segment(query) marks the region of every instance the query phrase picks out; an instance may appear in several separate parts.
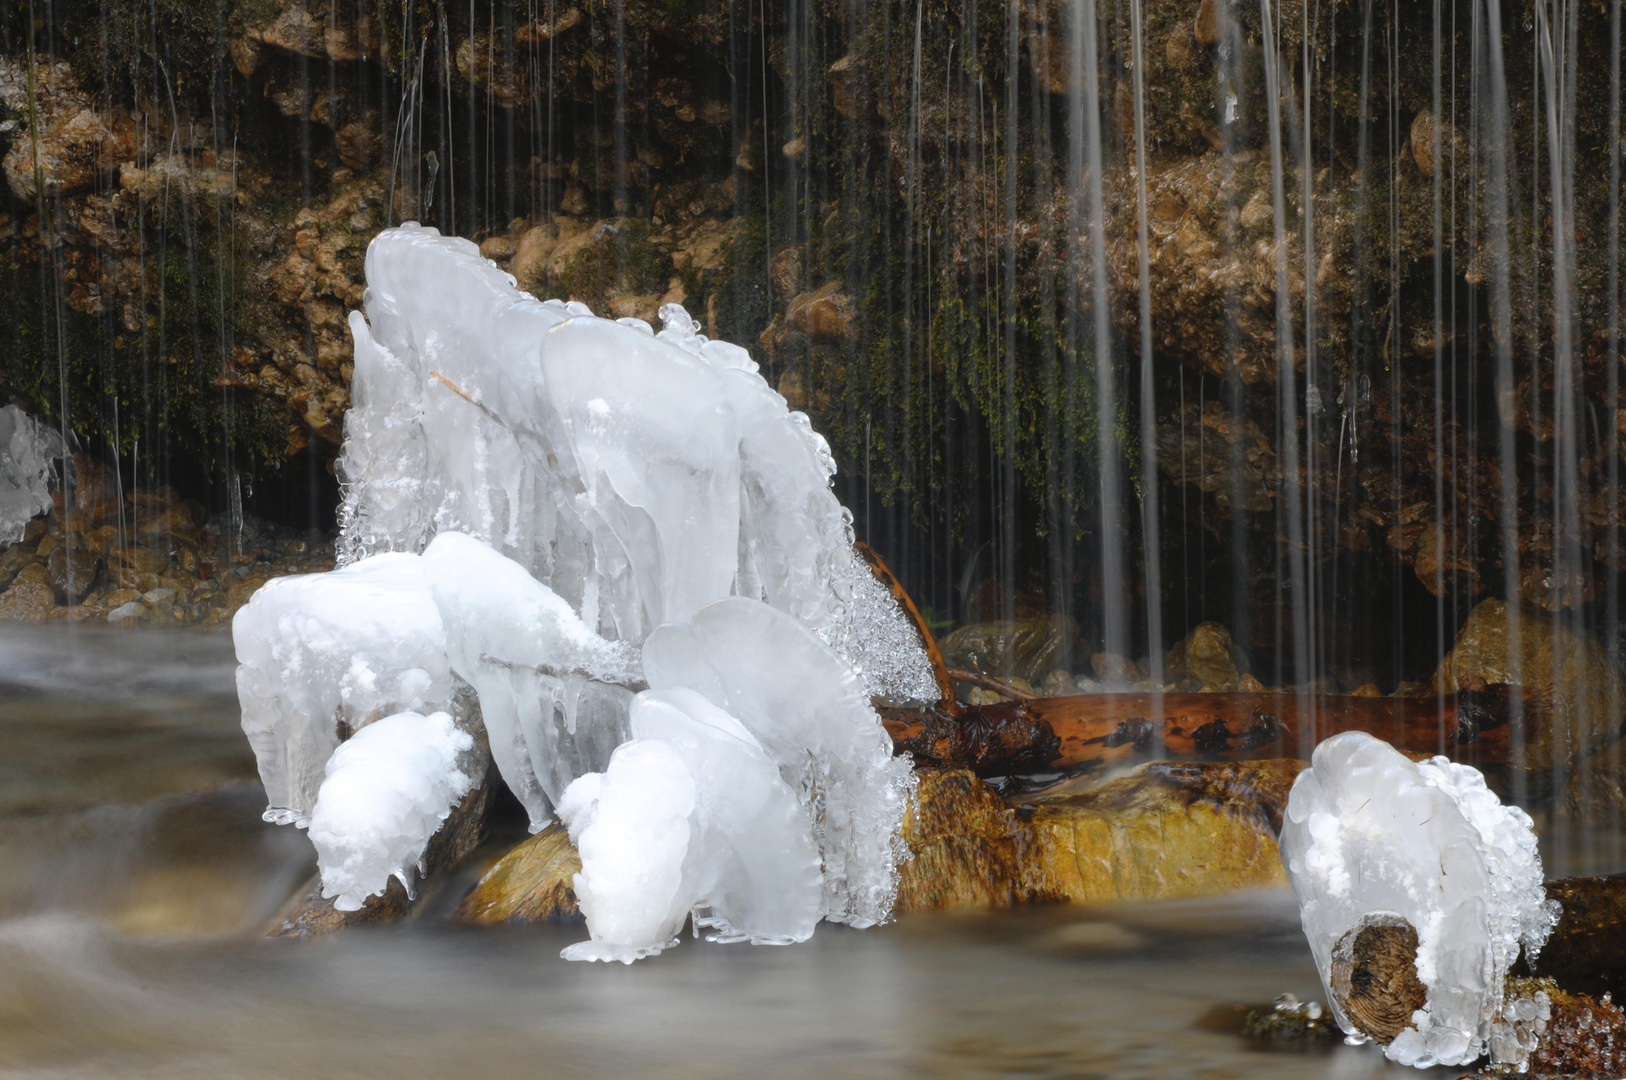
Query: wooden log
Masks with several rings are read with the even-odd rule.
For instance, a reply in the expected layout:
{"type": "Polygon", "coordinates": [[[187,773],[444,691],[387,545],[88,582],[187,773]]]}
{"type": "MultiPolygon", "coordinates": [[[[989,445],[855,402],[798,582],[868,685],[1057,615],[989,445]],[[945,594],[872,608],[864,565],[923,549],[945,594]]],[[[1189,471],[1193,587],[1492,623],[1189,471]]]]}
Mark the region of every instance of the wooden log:
{"type": "Polygon", "coordinates": [[[966,707],[956,717],[943,710],[885,710],[882,717],[896,744],[920,761],[969,768],[984,777],[1049,772],[1091,776],[1153,758],[1188,760],[1254,760],[1279,757],[1308,758],[1313,747],[1324,738],[1343,731],[1363,730],[1411,753],[1439,753],[1480,768],[1510,765],[1514,760],[1513,733],[1521,725],[1526,734],[1550,719],[1550,706],[1514,687],[1494,686],[1438,698],[1384,698],[1273,693],[1124,693],[1045,698],[966,707]]]}

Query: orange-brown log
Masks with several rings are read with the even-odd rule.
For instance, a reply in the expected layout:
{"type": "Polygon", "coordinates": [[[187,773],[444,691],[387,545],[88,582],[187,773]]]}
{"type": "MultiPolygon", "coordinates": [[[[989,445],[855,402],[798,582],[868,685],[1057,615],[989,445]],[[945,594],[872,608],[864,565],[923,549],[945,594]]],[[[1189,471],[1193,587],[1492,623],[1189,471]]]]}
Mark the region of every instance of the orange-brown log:
{"type": "Polygon", "coordinates": [[[958,718],[939,710],[883,712],[894,742],[923,761],[969,767],[984,777],[1054,771],[1090,774],[1151,759],[1246,760],[1281,757],[1308,758],[1316,743],[1336,733],[1355,730],[1368,732],[1407,752],[1438,753],[1478,767],[1509,765],[1514,757],[1512,733],[1521,721],[1527,735],[1549,719],[1550,708],[1513,687],[1493,686],[1483,691],[1468,690],[1439,699],[1320,696],[1279,693],[1104,694],[1036,699],[966,707],[958,718]]]}

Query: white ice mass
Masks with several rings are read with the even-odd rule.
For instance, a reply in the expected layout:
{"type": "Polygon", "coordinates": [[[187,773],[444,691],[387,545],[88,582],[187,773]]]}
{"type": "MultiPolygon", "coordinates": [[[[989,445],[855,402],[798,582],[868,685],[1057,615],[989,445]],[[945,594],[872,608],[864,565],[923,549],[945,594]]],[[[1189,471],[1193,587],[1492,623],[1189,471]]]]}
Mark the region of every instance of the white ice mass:
{"type": "Polygon", "coordinates": [[[389,733],[401,716],[446,710],[464,682],[476,693],[495,765],[540,830],[557,810],[580,846],[584,869],[577,886],[593,940],[572,950],[577,958],[631,959],[663,949],[688,915],[715,940],[804,941],[820,917],[864,927],[887,919],[896,893],[902,815],[914,788],[908,759],[897,759],[869,699],[935,700],[938,692],[922,642],[895,599],[854,552],[851,518],[830,489],[834,466],[827,443],[767,385],[744,349],[705,338],[681,306],[667,305],[658,335],[644,322],[595,318],[583,304],[533,300],[468,242],[411,224],[379,234],[367,251],[366,314],[350,314],[356,362],[343,451],[340,570],[271,582],[234,619],[243,719],[269,796],[268,820],[311,826],[327,894],[357,904],[422,857],[433,815],[452,805],[462,767],[444,753],[405,754],[389,733]],[[392,724],[355,763],[346,748],[387,721],[392,724]]]}
{"type": "Polygon", "coordinates": [[[50,492],[54,466],[63,458],[64,444],[60,433],[32,418],[16,405],[0,406],[0,545],[7,545],[22,540],[25,526],[31,519],[50,510],[52,503],[50,492]]]}
{"type": "Polygon", "coordinates": [[[358,910],[369,895],[382,892],[393,875],[412,894],[414,868],[420,861],[429,840],[475,781],[459,767],[461,756],[474,748],[474,738],[457,728],[450,713],[401,712],[370,724],[336,749],[328,761],[309,832],[318,855],[324,896],[334,898],[337,911],[358,910]]]}
{"type": "Polygon", "coordinates": [[[1300,774],[1291,791],[1280,839],[1281,857],[1300,904],[1302,923],[1338,1021],[1347,1033],[1356,1029],[1339,1006],[1330,974],[1336,946],[1345,935],[1375,921],[1405,919],[1417,932],[1417,976],[1427,989],[1427,1004],[1384,1050],[1389,1059],[1419,1067],[1465,1064],[1509,1042],[1501,1031],[1504,977],[1521,949],[1538,951],[1558,917],[1555,905],[1545,899],[1541,863],[1530,818],[1517,807],[1502,805],[1476,769],[1438,757],[1417,764],[1371,735],[1352,731],[1329,738],[1315,749],[1311,768],[1300,774]]]}

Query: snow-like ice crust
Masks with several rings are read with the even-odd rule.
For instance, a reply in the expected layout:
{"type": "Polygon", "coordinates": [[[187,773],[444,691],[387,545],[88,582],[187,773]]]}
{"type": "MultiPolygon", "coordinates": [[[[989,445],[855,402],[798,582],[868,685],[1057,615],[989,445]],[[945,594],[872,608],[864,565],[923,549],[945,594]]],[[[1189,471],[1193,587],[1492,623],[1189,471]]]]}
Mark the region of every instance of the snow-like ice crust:
{"type": "Polygon", "coordinates": [[[558,809],[583,860],[574,885],[592,937],[562,951],[565,959],[631,962],[672,946],[686,916],[713,941],[787,944],[807,940],[820,916],[821,864],[808,817],[777,766],[740,722],[694,691],[682,688],[638,694],[630,709],[634,738],[617,749],[606,772],[583,775],[569,787],[558,809]]]}
{"type": "Polygon", "coordinates": [[[291,576],[270,580],[233,618],[233,636],[238,661],[237,682],[244,730],[253,748],[268,799],[267,822],[308,824],[329,758],[344,737],[389,714],[406,711],[432,712],[450,705],[452,690],[443,621],[423,577],[421,560],[415,555],[391,552],[329,573],[291,576]]]}
{"type": "Polygon", "coordinates": [[[472,736],[458,729],[449,713],[399,712],[368,725],[336,749],[326,763],[325,776],[308,830],[317,852],[323,894],[341,911],[358,910],[368,896],[384,891],[391,876],[398,878],[411,896],[413,891],[413,868],[419,865],[428,843],[459,800],[470,791],[475,781],[458,767],[459,756],[473,748],[472,736]]]}
{"type": "Polygon", "coordinates": [[[639,651],[625,643],[605,640],[589,629],[562,598],[531,576],[520,565],[466,534],[442,532],[428,545],[422,557],[425,579],[443,620],[451,669],[476,689],[495,761],[506,782],[528,811],[533,833],[549,822],[553,805],[576,776],[605,768],[613,751],[627,736],[626,716],[632,693],[625,687],[642,683],[639,651]]]}
{"type": "Polygon", "coordinates": [[[745,349],[705,338],[681,306],[667,305],[659,335],[637,320],[599,320],[581,303],[537,302],[466,241],[412,224],[381,232],[367,250],[366,317],[351,313],[356,368],[339,471],[346,492],[341,512],[341,563],[380,551],[422,551],[437,531],[463,531],[513,559],[569,603],[595,633],[637,646],[661,622],[683,620],[704,603],[734,594],[757,598],[795,617],[838,651],[873,695],[895,700],[936,700],[937,690],[923,647],[896,601],[853,553],[851,519],[830,489],[834,466],[827,443],[760,376],[745,349]]]}
{"type": "Polygon", "coordinates": [[[1389,1059],[1420,1067],[1467,1064],[1482,1055],[1490,1043],[1499,1047],[1504,977],[1522,946],[1533,957],[1557,920],[1557,906],[1544,898],[1541,863],[1530,818],[1520,808],[1502,805],[1476,769],[1439,757],[1417,764],[1371,735],[1352,731],[1325,740],[1314,750],[1312,766],[1299,775],[1291,791],[1280,839],[1281,857],[1300,904],[1302,923],[1339,1023],[1347,1033],[1356,1031],[1332,993],[1331,967],[1335,945],[1348,932],[1375,919],[1403,918],[1418,932],[1417,975],[1427,989],[1427,1005],[1413,1015],[1414,1027],[1402,1032],[1384,1050],[1389,1059]]]}
{"type": "Polygon", "coordinates": [[[0,545],[7,545],[22,540],[26,524],[36,516],[50,510],[52,503],[50,491],[53,477],[53,468],[64,456],[64,444],[60,433],[27,415],[18,405],[0,406],[0,545]]]}
{"type": "Polygon", "coordinates": [[[909,758],[894,756],[892,744],[855,673],[835,652],[789,615],[756,601],[737,596],[706,605],[686,624],[669,624],[654,631],[644,645],[644,672],[652,689],[690,688],[736,718],[756,738],[803,801],[823,864],[823,918],[865,928],[887,920],[896,897],[899,864],[909,856],[900,835],[903,813],[912,797],[916,780],[909,758]]]}

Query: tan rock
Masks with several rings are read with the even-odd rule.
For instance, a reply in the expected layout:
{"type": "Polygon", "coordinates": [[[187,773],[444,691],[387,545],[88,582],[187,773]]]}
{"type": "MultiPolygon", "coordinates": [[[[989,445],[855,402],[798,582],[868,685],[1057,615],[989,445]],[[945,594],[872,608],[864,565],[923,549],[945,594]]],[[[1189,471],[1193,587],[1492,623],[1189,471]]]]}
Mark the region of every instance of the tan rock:
{"type": "Polygon", "coordinates": [[[1147,673],[1133,660],[1120,654],[1109,652],[1098,652],[1091,655],[1091,666],[1098,680],[1114,687],[1134,684],[1147,678],[1147,673]]]}
{"type": "Polygon", "coordinates": [[[1553,722],[1540,728],[1525,748],[1527,769],[1541,770],[1574,763],[1618,739],[1626,707],[1626,679],[1610,659],[1607,650],[1592,637],[1560,623],[1556,628],[1551,614],[1526,608],[1510,608],[1501,599],[1488,599],[1477,605],[1460,631],[1455,644],[1433,676],[1432,689],[1449,693],[1483,684],[1504,683],[1552,693],[1553,722]]]}
{"type": "Polygon", "coordinates": [[[36,577],[43,577],[44,571],[43,565],[36,563],[24,570],[0,596],[0,621],[40,622],[48,618],[56,606],[55,592],[42,580],[32,580],[36,577]],[[37,567],[39,571],[38,576],[29,574],[37,567]]]}
{"type": "Polygon", "coordinates": [[[1200,0],[1192,25],[1192,32],[1196,42],[1205,47],[1213,46],[1218,42],[1220,34],[1220,21],[1219,0],[1200,0]]]}
{"type": "Polygon", "coordinates": [[[1193,681],[1219,692],[1231,692],[1238,689],[1241,674],[1248,666],[1245,656],[1233,640],[1230,632],[1222,623],[1208,621],[1200,624],[1168,652],[1166,663],[1166,679],[1178,685],[1193,681]]]}

